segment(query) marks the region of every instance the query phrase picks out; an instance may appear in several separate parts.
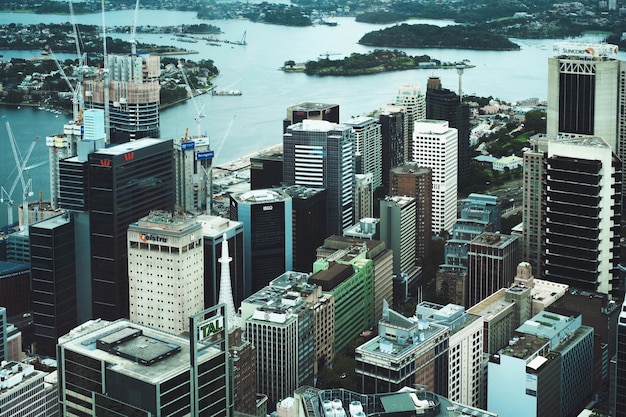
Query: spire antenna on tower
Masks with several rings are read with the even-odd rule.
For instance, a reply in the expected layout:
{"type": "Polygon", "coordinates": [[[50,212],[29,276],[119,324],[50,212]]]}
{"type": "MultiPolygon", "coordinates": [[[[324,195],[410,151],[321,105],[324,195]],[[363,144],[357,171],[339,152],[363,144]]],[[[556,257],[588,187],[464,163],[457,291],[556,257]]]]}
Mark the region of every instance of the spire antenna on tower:
{"type": "Polygon", "coordinates": [[[232,259],[229,255],[227,235],[223,233],[222,248],[222,254],[218,261],[221,265],[221,269],[220,286],[218,302],[225,304],[225,309],[227,328],[227,332],[229,333],[237,327],[236,318],[236,314],[232,292],[232,288],[230,274],[230,267],[229,265],[232,259]]]}

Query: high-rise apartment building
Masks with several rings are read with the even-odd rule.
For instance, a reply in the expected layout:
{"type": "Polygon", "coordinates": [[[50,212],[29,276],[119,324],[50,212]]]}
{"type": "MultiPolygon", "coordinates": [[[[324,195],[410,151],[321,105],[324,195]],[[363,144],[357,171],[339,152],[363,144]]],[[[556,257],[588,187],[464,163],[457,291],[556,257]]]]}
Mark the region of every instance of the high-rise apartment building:
{"type": "Polygon", "coordinates": [[[377,120],[372,117],[366,116],[359,116],[350,119],[344,123],[352,128],[354,132],[355,144],[355,174],[364,174],[371,173],[373,176],[373,188],[376,189],[382,185],[382,138],[381,127],[377,120]]]}
{"type": "Polygon", "coordinates": [[[354,161],[354,132],[350,126],[325,121],[307,119],[288,127],[283,137],[284,167],[283,178],[286,185],[298,185],[314,188],[322,188],[327,190],[327,235],[337,234],[341,235],[344,229],[354,224],[354,211],[353,194],[355,166],[354,161]]]}
{"type": "Polygon", "coordinates": [[[468,308],[476,304],[501,288],[507,288],[513,283],[520,260],[519,241],[517,237],[496,233],[485,232],[469,242],[468,253],[468,300],[466,304],[468,308]]]}
{"type": "Polygon", "coordinates": [[[415,258],[419,265],[430,256],[430,249],[432,237],[432,171],[428,168],[422,167],[413,162],[408,162],[401,165],[391,168],[389,172],[389,196],[406,196],[415,198],[416,204],[416,251],[415,258]]]}
{"type": "Polygon", "coordinates": [[[529,262],[537,278],[542,278],[543,269],[543,261],[545,254],[545,227],[544,210],[546,198],[545,180],[547,143],[550,139],[545,135],[533,135],[530,140],[530,149],[523,153],[523,164],[522,225],[522,259],[529,262]]]}
{"type": "Polygon", "coordinates": [[[409,161],[414,153],[416,144],[411,140],[414,136],[415,123],[426,118],[426,95],[421,87],[416,85],[401,85],[395,98],[395,105],[399,105],[404,107],[406,111],[407,127],[405,139],[406,138],[404,153],[404,161],[409,161]]]}
{"type": "Polygon", "coordinates": [[[286,133],[288,126],[299,123],[306,119],[313,120],[322,120],[338,124],[340,121],[339,105],[335,104],[330,104],[311,102],[305,102],[292,106],[288,107],[286,117],[283,121],[283,133],[286,133]]]}
{"type": "Polygon", "coordinates": [[[32,304],[35,339],[37,346],[37,353],[44,356],[55,357],[57,340],[78,325],[76,286],[76,277],[74,223],[68,213],[32,224],[29,229],[31,249],[31,270],[32,304]]]}
{"type": "Polygon", "coordinates": [[[606,294],[614,294],[619,290],[619,241],[620,237],[622,164],[605,140],[595,137],[564,139],[548,142],[546,178],[545,243],[546,251],[543,276],[546,280],[567,284],[573,288],[595,291],[606,294]]]}
{"type": "Polygon", "coordinates": [[[179,335],[188,329],[188,318],[204,309],[204,247],[200,224],[193,217],[182,215],[173,215],[169,212],[161,211],[152,211],[148,215],[129,225],[127,235],[128,247],[129,315],[131,321],[156,329],[179,335]]]}
{"type": "MultiPolygon", "coordinates": [[[[92,317],[112,320],[129,316],[128,291],[128,253],[126,235],[129,225],[154,210],[172,211],[174,204],[174,190],[173,149],[172,140],[145,138],[131,142],[97,150],[89,154],[86,164],[88,176],[78,181],[65,191],[79,194],[85,191],[84,185],[88,183],[89,225],[88,237],[90,242],[92,310],[92,317]]],[[[79,240],[77,246],[90,244],[79,240]]],[[[64,191],[62,187],[61,203],[64,199],[64,191]]]]}
{"type": "Polygon", "coordinates": [[[176,206],[179,211],[192,213],[196,214],[205,212],[210,214],[212,194],[211,166],[214,154],[210,146],[210,141],[208,137],[184,137],[174,141],[174,149],[175,171],[176,179],[175,184],[176,206]]]}
{"type": "Polygon", "coordinates": [[[139,54],[141,55],[109,55],[105,58],[106,68],[96,78],[84,79],[83,84],[83,97],[86,108],[103,109],[109,113],[104,125],[107,132],[107,141],[113,143],[121,143],[146,137],[159,137],[160,121],[159,113],[160,97],[160,59],[159,55],[139,54]]]}
{"type": "Polygon", "coordinates": [[[467,180],[470,173],[470,110],[469,105],[462,102],[460,96],[448,89],[442,88],[440,79],[436,77],[430,77],[427,84],[426,101],[426,119],[445,120],[449,121],[450,126],[458,130],[458,168],[457,174],[459,185],[467,180]]]}
{"type": "Polygon", "coordinates": [[[450,127],[448,121],[434,120],[423,120],[415,123],[412,139],[413,149],[411,160],[419,165],[430,169],[432,173],[432,232],[437,234],[443,231],[451,231],[457,216],[457,202],[458,180],[457,176],[458,136],[457,129],[450,127]]]}
{"type": "Polygon", "coordinates": [[[292,198],[281,189],[263,189],[230,194],[230,219],[243,223],[244,235],[244,271],[243,296],[247,297],[265,287],[272,280],[286,271],[292,269],[293,237],[292,198]]]}
{"type": "Polygon", "coordinates": [[[228,363],[228,351],[223,342],[224,325],[223,318],[218,309],[213,309],[208,313],[211,318],[190,330],[192,340],[188,337],[181,337],[122,319],[112,322],[101,320],[89,321],[59,339],[57,358],[60,383],[58,397],[62,415],[99,415],[150,416],[167,415],[224,416],[231,412],[231,393],[232,385],[228,363]],[[214,337],[213,344],[206,341],[209,336],[214,337]]]}

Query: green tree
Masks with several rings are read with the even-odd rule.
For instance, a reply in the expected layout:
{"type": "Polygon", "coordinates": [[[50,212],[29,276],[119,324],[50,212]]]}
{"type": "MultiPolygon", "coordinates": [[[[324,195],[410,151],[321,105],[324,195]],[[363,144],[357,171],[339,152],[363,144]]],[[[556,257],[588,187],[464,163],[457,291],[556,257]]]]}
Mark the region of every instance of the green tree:
{"type": "Polygon", "coordinates": [[[546,133],[546,125],[547,121],[546,116],[546,111],[538,109],[526,112],[525,116],[525,120],[524,131],[532,131],[536,133],[546,133]]]}

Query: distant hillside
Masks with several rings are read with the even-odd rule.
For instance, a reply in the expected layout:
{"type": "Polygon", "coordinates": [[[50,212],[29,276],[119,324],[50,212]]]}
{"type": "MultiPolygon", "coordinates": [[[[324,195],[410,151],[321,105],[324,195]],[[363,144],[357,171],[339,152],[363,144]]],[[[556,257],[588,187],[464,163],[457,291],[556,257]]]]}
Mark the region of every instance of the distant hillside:
{"type": "Polygon", "coordinates": [[[423,24],[411,25],[406,23],[380,30],[367,33],[359,40],[359,44],[371,46],[402,48],[440,48],[463,49],[492,50],[520,50],[519,46],[505,37],[492,32],[486,29],[473,26],[454,25],[445,27],[423,24]]]}

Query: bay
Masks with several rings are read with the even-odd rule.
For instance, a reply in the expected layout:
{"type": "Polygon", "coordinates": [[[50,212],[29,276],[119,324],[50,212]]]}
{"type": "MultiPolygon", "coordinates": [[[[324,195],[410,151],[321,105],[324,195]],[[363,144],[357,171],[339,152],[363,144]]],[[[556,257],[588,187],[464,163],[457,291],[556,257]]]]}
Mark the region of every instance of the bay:
{"type": "MultiPolygon", "coordinates": [[[[157,25],[164,21],[169,25],[209,23],[221,28],[220,40],[239,41],[245,36],[246,46],[203,41],[190,43],[173,40],[174,35],[137,33],[138,42],[173,45],[192,50],[196,53],[177,56],[193,60],[212,59],[221,74],[212,81],[220,89],[235,89],[243,91],[241,96],[199,96],[194,100],[161,111],[161,136],[165,138],[182,137],[187,129],[193,135],[198,130],[211,138],[217,165],[282,142],[282,121],[286,116],[286,107],[303,102],[331,103],[340,105],[340,120],[345,121],[352,117],[367,114],[393,101],[400,85],[415,84],[425,89],[427,79],[432,76],[440,77],[443,87],[458,91],[459,79],[456,70],[423,69],[348,77],[323,77],[283,72],[278,69],[288,60],[303,62],[325,56],[336,59],[355,53],[366,53],[376,48],[359,45],[358,40],[367,32],[390,26],[359,23],[348,17],[337,18],[338,26],[285,27],[240,20],[201,21],[195,18],[195,13],[140,10],[137,25],[157,25]],[[199,127],[194,121],[200,110],[204,117],[199,127]]],[[[522,46],[519,51],[486,51],[412,48],[402,49],[409,55],[427,55],[445,62],[467,60],[475,67],[464,70],[461,83],[463,93],[495,97],[508,102],[530,98],[547,99],[547,60],[552,54],[552,44],[558,40],[513,40],[522,46]]],[[[60,132],[68,117],[25,107],[21,109],[1,108],[2,114],[7,114],[21,148],[25,150],[36,135],[41,137],[60,132]]],[[[6,188],[13,181],[10,174],[15,166],[4,127],[0,129],[0,183],[6,188]]],[[[69,16],[0,13],[0,23],[57,23],[70,21],[69,16]]],[[[29,170],[35,194],[42,190],[45,198],[50,197],[46,162],[29,170]]],[[[133,10],[106,13],[105,19],[107,26],[132,25],[133,10]]],[[[24,58],[39,57],[39,50],[27,51],[0,51],[6,60],[14,56],[24,58]]],[[[31,158],[42,161],[47,159],[47,146],[40,139],[31,158]]],[[[79,23],[100,25],[103,21],[100,14],[76,16],[79,23]]],[[[455,24],[450,21],[415,20],[410,22],[443,25],[455,24]]],[[[6,218],[6,205],[0,205],[0,225],[6,218]]],[[[128,39],[130,35],[107,33],[115,38],[128,39]]],[[[600,40],[599,36],[587,36],[583,40],[591,42],[600,40]]],[[[56,54],[59,59],[73,58],[73,54],[56,54]]],[[[19,185],[13,197],[19,197],[19,185]]],[[[626,59],[624,53],[620,51],[620,59],[626,59]]]]}

